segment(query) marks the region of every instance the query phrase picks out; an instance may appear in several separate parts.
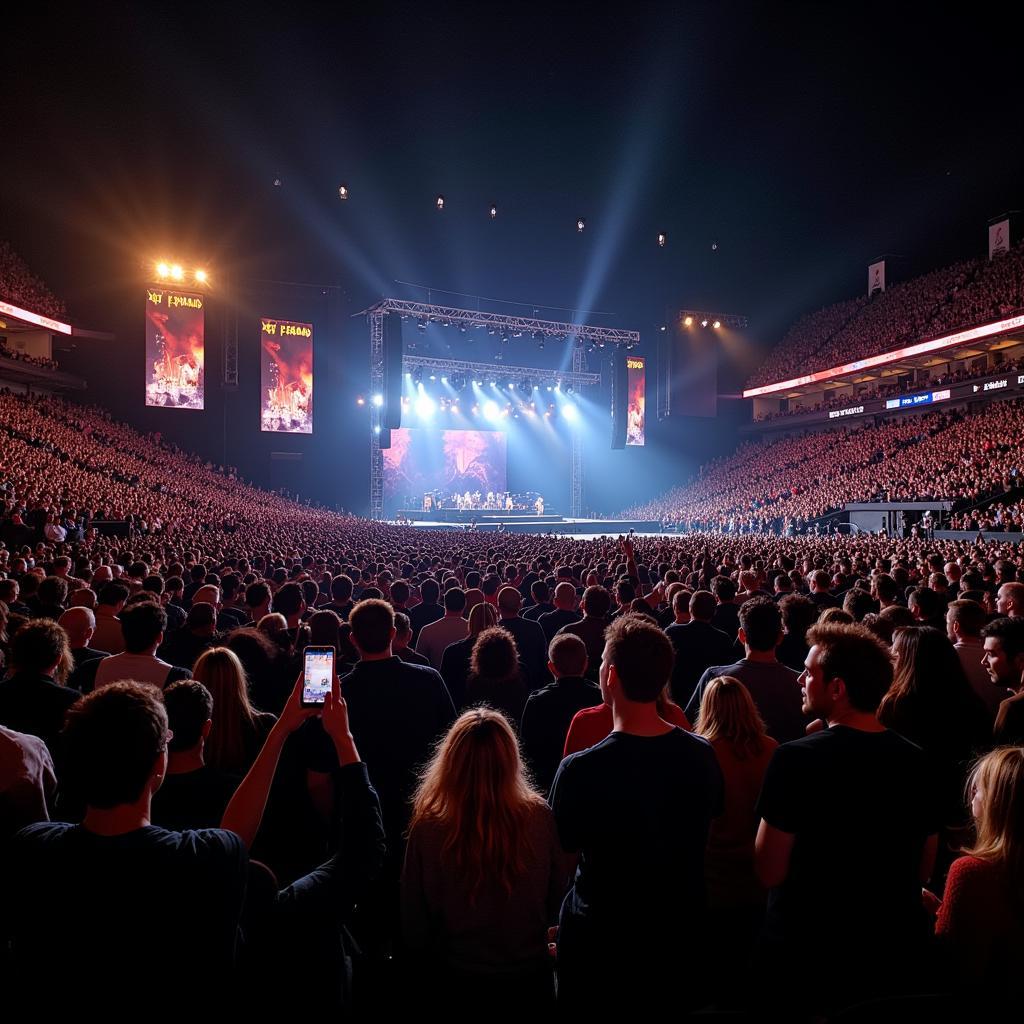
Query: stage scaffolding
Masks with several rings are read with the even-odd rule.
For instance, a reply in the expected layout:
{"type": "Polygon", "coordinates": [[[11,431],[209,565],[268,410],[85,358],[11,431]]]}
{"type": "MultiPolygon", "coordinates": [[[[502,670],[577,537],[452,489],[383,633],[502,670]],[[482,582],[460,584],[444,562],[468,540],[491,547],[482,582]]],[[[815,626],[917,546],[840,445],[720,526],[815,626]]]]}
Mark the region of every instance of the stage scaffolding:
{"type": "MultiPolygon", "coordinates": [[[[565,340],[572,343],[572,371],[561,371],[531,367],[409,355],[403,355],[403,373],[418,367],[438,373],[462,373],[483,378],[529,378],[538,384],[557,383],[564,389],[578,389],[600,384],[600,374],[585,372],[584,367],[584,345],[624,347],[630,349],[639,344],[639,333],[634,331],[505,315],[391,298],[385,298],[366,311],[370,329],[370,395],[382,394],[384,385],[383,323],[385,315],[392,313],[430,323],[492,329],[510,340],[531,342],[538,336],[565,340]]],[[[371,402],[370,457],[370,517],[383,519],[383,455],[380,445],[383,409],[371,402]]],[[[583,515],[583,461],[582,440],[577,430],[570,433],[570,518],[577,518],[583,515]]]]}

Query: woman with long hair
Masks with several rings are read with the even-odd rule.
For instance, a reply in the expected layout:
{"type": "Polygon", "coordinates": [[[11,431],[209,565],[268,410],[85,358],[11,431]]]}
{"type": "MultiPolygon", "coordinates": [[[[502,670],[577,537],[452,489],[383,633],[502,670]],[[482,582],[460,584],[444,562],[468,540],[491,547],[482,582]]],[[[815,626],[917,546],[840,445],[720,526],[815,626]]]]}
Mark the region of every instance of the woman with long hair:
{"type": "Polygon", "coordinates": [[[767,735],[765,725],[749,691],[741,681],[730,675],[711,679],[702,696],[699,723],[695,733],[706,739],[713,747],[725,780],[725,810],[712,823],[706,858],[706,876],[711,907],[763,909],[765,893],[754,872],[754,845],[759,819],[755,808],[769,760],[778,743],[767,735]]]}
{"type": "Polygon", "coordinates": [[[976,840],[950,868],[936,922],[936,931],[960,990],[975,1011],[979,1002],[1001,1007],[1018,998],[1020,965],[1024,956],[1024,747],[1001,747],[980,758],[971,773],[967,788],[976,830],[976,840]]]}
{"type": "Polygon", "coordinates": [[[932,626],[898,628],[894,634],[892,648],[895,661],[893,682],[880,705],[877,717],[881,723],[921,747],[932,763],[943,804],[944,823],[955,828],[967,823],[967,811],[962,798],[965,779],[971,761],[991,745],[991,724],[983,704],[970,685],[955,649],[947,636],[932,626]]]}
{"type": "Polygon", "coordinates": [[[196,662],[193,672],[194,678],[205,685],[213,697],[214,702],[211,732],[205,742],[205,762],[227,774],[244,775],[250,768],[276,719],[275,715],[255,709],[250,702],[247,676],[238,656],[228,647],[213,647],[204,652],[196,662]]]}
{"type": "Polygon", "coordinates": [[[491,627],[481,632],[476,638],[470,658],[470,668],[466,688],[467,700],[469,704],[483,703],[502,711],[515,723],[520,721],[530,689],[519,661],[517,648],[513,636],[501,627],[491,627]]]}
{"type": "Polygon", "coordinates": [[[233,629],[225,638],[225,645],[238,656],[248,680],[251,701],[258,707],[279,714],[284,707],[290,691],[289,679],[293,680],[287,655],[263,632],[254,625],[233,629]]]}
{"type": "Polygon", "coordinates": [[[463,639],[450,644],[443,652],[440,671],[457,710],[464,708],[468,702],[466,687],[470,669],[470,662],[476,639],[483,631],[497,625],[498,617],[495,606],[488,603],[481,603],[472,607],[468,614],[469,635],[463,639]]]}
{"type": "Polygon", "coordinates": [[[527,779],[513,727],[501,712],[482,706],[463,713],[452,726],[424,770],[414,800],[402,880],[402,918],[405,941],[423,967],[421,990],[448,1011],[499,1007],[504,1018],[515,1008],[536,1012],[553,1002],[552,970],[547,948],[547,927],[556,914],[567,884],[568,868],[549,806],[527,779]]]}

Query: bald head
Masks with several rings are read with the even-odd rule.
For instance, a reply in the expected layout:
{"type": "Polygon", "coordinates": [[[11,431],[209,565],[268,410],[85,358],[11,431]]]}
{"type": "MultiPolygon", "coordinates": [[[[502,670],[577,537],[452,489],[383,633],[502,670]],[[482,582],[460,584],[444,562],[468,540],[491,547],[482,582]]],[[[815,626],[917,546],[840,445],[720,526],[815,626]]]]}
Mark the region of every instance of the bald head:
{"type": "Polygon", "coordinates": [[[66,609],[60,616],[58,623],[68,635],[70,648],[74,650],[87,647],[93,635],[96,623],[95,616],[92,610],[85,607],[77,606],[66,609]]]}
{"type": "Polygon", "coordinates": [[[515,617],[519,613],[522,601],[522,597],[518,589],[510,586],[502,587],[497,596],[497,603],[499,612],[502,617],[515,617]]]}
{"type": "Polygon", "coordinates": [[[554,603],[556,608],[560,610],[572,611],[575,607],[576,595],[576,591],[574,585],[568,582],[562,582],[556,586],[554,596],[554,603]]]}
{"type": "Polygon", "coordinates": [[[68,603],[69,607],[81,607],[89,609],[95,609],[97,602],[97,594],[91,588],[82,588],[74,590],[69,598],[68,603]]]}
{"type": "Polygon", "coordinates": [[[114,580],[113,572],[110,566],[106,565],[100,565],[94,573],[92,581],[94,588],[100,587],[105,583],[114,580]]]}
{"type": "Polygon", "coordinates": [[[202,586],[198,589],[193,597],[193,604],[201,603],[210,604],[219,610],[221,603],[221,591],[219,587],[211,584],[202,586]]]}
{"type": "Polygon", "coordinates": [[[1024,583],[1016,582],[1008,582],[1000,586],[997,595],[997,611],[999,615],[1014,618],[1024,618],[1024,583]]]}

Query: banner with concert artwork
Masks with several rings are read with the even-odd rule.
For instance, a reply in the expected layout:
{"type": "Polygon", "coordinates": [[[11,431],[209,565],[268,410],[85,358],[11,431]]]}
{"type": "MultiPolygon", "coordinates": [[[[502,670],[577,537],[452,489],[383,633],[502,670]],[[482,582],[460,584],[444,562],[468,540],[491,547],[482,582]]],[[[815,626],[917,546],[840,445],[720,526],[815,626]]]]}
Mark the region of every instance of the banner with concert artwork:
{"type": "Polygon", "coordinates": [[[312,433],[313,414],[313,325],[261,317],[261,430],[265,432],[312,433]]]}
{"type": "Polygon", "coordinates": [[[145,402],[147,406],[200,410],[204,409],[204,338],[205,296],[172,289],[149,287],[147,291],[146,308],[146,383],[145,402]]]}
{"type": "Polygon", "coordinates": [[[877,292],[884,292],[886,285],[885,275],[886,271],[885,261],[881,260],[869,265],[868,270],[868,297],[872,296],[877,292]]]}
{"type": "Polygon", "coordinates": [[[1008,252],[1010,239],[1010,222],[1008,218],[989,225],[989,258],[1008,252]]]}
{"type": "Polygon", "coordinates": [[[646,386],[645,357],[626,355],[627,383],[627,407],[626,446],[645,446],[645,424],[646,386]]]}

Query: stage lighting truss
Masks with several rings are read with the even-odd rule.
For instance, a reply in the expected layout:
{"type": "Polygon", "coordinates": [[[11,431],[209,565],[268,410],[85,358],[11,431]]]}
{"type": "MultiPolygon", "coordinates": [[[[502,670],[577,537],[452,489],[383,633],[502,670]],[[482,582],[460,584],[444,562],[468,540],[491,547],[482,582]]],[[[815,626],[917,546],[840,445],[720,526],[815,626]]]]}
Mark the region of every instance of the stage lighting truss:
{"type": "Polygon", "coordinates": [[[680,310],[677,318],[680,324],[686,328],[698,327],[718,330],[723,326],[737,329],[745,329],[748,325],[748,320],[746,316],[698,310],[680,310]]]}
{"type": "Polygon", "coordinates": [[[414,383],[432,375],[436,377],[447,376],[452,386],[458,390],[455,380],[462,376],[462,380],[485,381],[484,387],[507,391],[521,383],[524,394],[544,385],[568,393],[581,388],[599,385],[601,381],[601,374],[578,371],[565,371],[507,365],[502,367],[498,375],[488,364],[444,358],[408,355],[403,358],[403,372],[412,374],[414,383]]]}

